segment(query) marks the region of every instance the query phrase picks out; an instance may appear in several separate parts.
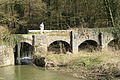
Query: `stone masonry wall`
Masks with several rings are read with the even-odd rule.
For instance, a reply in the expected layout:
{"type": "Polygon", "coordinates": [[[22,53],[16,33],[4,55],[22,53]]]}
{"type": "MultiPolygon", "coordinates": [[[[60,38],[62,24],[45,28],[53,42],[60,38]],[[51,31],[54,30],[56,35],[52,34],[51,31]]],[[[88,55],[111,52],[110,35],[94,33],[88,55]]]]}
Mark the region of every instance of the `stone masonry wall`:
{"type": "Polygon", "coordinates": [[[1,66],[14,65],[14,59],[13,48],[4,46],[0,46],[0,68],[1,66]]]}

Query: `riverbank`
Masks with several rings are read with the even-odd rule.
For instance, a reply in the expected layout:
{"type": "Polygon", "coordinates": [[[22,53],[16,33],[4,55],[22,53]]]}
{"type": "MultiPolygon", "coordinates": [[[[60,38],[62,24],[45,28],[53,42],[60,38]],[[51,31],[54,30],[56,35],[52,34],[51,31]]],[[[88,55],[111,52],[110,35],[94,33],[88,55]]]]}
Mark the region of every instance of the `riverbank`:
{"type": "Polygon", "coordinates": [[[111,80],[116,79],[114,80],[120,79],[120,51],[109,51],[95,52],[91,52],[93,53],[89,52],[81,51],[81,52],[74,54],[55,54],[49,53],[39,54],[43,57],[45,57],[45,62],[48,64],[52,63],[52,66],[48,65],[47,66],[48,69],[51,70],[55,71],[75,77],[82,79],[97,80],[111,80]]]}

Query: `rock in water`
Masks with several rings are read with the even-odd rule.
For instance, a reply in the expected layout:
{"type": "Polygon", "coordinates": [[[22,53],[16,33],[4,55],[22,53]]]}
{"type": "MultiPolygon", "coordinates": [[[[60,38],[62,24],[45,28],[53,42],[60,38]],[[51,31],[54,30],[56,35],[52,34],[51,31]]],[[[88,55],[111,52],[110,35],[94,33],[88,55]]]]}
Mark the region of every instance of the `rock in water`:
{"type": "Polygon", "coordinates": [[[34,61],[33,61],[36,66],[45,67],[45,63],[46,65],[45,61],[45,57],[38,57],[40,58],[35,58],[34,61]]]}

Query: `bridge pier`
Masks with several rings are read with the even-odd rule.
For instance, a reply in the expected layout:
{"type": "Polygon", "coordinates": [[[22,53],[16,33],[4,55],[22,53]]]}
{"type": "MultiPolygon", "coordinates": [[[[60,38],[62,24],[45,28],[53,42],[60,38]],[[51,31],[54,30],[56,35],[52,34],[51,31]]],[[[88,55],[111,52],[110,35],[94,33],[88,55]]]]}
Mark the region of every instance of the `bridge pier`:
{"type": "Polygon", "coordinates": [[[78,34],[76,31],[72,31],[72,36],[71,34],[72,38],[71,37],[72,41],[71,43],[72,45],[72,52],[74,53],[78,53],[78,48],[77,44],[78,46],[77,42],[78,34]]]}
{"type": "Polygon", "coordinates": [[[109,42],[113,40],[114,38],[112,34],[111,33],[103,32],[102,33],[101,42],[103,43],[101,44],[102,50],[108,50],[108,46],[109,42]]]}

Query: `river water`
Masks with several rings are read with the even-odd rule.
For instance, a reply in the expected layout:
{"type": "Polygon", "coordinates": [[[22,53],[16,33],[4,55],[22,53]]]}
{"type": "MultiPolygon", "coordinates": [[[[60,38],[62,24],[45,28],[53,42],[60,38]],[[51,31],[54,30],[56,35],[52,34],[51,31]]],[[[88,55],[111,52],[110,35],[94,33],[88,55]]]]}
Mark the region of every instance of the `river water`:
{"type": "Polygon", "coordinates": [[[79,80],[81,79],[77,79],[66,75],[59,74],[55,72],[48,71],[40,68],[35,68],[34,66],[26,65],[21,65],[23,66],[17,65],[19,66],[12,66],[4,67],[0,68],[0,80],[79,80]]]}

